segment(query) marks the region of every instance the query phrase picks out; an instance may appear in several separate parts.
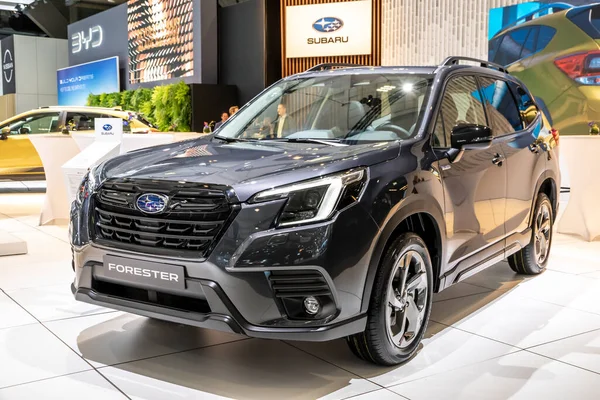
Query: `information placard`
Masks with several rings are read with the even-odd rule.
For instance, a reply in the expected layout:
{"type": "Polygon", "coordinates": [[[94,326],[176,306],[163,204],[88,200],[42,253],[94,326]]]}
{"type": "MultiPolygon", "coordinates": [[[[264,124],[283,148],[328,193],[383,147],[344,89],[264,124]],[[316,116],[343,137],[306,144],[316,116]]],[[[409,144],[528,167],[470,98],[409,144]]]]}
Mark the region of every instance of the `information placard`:
{"type": "Polygon", "coordinates": [[[123,135],[123,121],[118,118],[95,118],[95,137],[96,141],[100,141],[121,142],[123,135]]]}

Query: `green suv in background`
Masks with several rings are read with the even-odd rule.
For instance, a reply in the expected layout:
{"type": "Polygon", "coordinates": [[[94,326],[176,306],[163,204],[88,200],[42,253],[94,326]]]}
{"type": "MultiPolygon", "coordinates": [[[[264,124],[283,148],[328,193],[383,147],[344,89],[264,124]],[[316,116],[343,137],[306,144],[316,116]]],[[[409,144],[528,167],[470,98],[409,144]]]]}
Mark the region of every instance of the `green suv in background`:
{"type": "Polygon", "coordinates": [[[564,4],[545,7],[563,10],[532,19],[533,14],[538,14],[540,10],[525,17],[496,34],[489,42],[489,59],[494,62],[506,66],[509,72],[523,81],[531,91],[553,126],[564,135],[589,134],[589,122],[600,121],[600,3],[586,6],[565,8],[564,4]]]}

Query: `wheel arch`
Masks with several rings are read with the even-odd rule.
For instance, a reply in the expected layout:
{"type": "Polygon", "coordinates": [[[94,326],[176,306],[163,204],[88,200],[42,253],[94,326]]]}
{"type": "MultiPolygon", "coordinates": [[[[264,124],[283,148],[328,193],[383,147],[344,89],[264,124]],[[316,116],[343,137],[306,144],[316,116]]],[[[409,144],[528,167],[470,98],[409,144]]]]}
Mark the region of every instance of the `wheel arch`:
{"type": "Polygon", "coordinates": [[[534,194],[530,211],[529,226],[531,226],[534,216],[534,212],[538,195],[538,194],[543,193],[547,195],[552,205],[554,217],[555,219],[558,211],[559,201],[559,191],[555,175],[548,171],[539,177],[534,194]]]}
{"type": "Polygon", "coordinates": [[[410,232],[418,234],[424,241],[430,254],[433,269],[434,283],[434,292],[438,291],[440,287],[443,261],[445,257],[445,224],[442,209],[433,199],[420,198],[403,205],[387,222],[380,231],[370,261],[363,293],[361,312],[365,312],[368,310],[376,274],[379,268],[382,259],[392,242],[401,234],[410,232]]]}

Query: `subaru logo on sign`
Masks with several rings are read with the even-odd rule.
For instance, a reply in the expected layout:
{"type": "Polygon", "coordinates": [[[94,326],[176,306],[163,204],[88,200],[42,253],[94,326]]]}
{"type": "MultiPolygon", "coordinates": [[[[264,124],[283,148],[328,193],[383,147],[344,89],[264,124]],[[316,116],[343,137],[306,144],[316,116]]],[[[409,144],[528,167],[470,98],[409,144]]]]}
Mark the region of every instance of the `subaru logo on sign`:
{"type": "Polygon", "coordinates": [[[136,203],[137,208],[141,211],[148,214],[156,214],[161,212],[165,210],[168,201],[168,197],[163,195],[151,193],[146,193],[138,197],[136,203]]]}
{"type": "Polygon", "coordinates": [[[313,23],[313,27],[317,32],[327,33],[334,32],[338,30],[343,27],[343,22],[341,19],[333,17],[323,17],[313,23]]]}
{"type": "Polygon", "coordinates": [[[103,130],[108,131],[112,130],[112,125],[108,124],[104,124],[106,125],[103,125],[103,130]]]}

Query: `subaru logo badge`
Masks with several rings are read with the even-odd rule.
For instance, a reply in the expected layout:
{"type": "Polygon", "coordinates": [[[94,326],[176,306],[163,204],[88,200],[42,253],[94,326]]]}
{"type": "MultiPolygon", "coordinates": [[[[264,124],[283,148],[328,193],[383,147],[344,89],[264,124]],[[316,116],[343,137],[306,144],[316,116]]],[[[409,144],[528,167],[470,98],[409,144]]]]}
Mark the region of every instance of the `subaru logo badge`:
{"type": "Polygon", "coordinates": [[[105,124],[104,126],[103,124],[103,129],[104,131],[108,131],[112,130],[112,126],[109,124],[105,124]]]}
{"type": "Polygon", "coordinates": [[[156,214],[161,212],[165,210],[168,202],[168,197],[164,195],[152,193],[146,193],[138,197],[136,203],[137,208],[141,211],[148,214],[156,214]]]}
{"type": "Polygon", "coordinates": [[[313,23],[313,27],[317,32],[327,33],[334,32],[338,30],[343,27],[343,22],[341,19],[333,17],[323,17],[313,23]]]}

